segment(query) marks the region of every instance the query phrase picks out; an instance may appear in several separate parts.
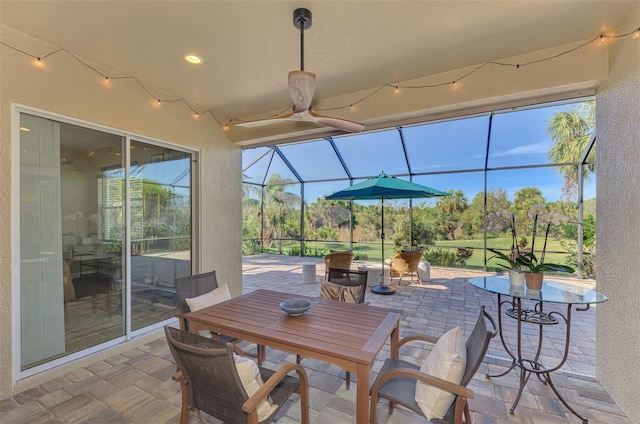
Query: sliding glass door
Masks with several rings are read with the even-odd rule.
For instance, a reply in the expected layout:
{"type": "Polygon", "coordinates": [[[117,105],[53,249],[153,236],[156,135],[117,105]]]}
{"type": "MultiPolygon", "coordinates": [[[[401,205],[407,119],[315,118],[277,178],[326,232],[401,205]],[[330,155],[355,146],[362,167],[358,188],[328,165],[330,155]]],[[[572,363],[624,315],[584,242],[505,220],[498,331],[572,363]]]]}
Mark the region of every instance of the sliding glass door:
{"type": "Polygon", "coordinates": [[[131,140],[131,191],[130,195],[131,209],[131,294],[132,331],[165,319],[173,317],[176,313],[176,295],[174,285],[175,278],[191,275],[191,154],[173,149],[163,148],[146,143],[131,140]]]}
{"type": "Polygon", "coordinates": [[[131,140],[124,134],[95,129],[21,111],[20,116],[20,277],[19,282],[20,310],[20,371],[36,370],[53,360],[85,350],[93,351],[127,339],[134,331],[156,325],[175,316],[177,303],[173,280],[192,273],[192,207],[192,152],[182,151],[149,141],[131,140]]]}

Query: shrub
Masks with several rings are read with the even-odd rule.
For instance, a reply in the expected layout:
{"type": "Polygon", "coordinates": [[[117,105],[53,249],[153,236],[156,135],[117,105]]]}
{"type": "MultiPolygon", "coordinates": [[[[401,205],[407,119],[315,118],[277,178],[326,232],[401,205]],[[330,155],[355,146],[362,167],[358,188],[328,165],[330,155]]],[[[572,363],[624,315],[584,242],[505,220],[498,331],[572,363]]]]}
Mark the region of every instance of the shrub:
{"type": "Polygon", "coordinates": [[[443,249],[439,248],[434,250],[426,249],[423,255],[423,259],[433,265],[451,267],[463,267],[468,259],[473,255],[473,249],[460,248],[455,252],[449,249],[443,249]]]}

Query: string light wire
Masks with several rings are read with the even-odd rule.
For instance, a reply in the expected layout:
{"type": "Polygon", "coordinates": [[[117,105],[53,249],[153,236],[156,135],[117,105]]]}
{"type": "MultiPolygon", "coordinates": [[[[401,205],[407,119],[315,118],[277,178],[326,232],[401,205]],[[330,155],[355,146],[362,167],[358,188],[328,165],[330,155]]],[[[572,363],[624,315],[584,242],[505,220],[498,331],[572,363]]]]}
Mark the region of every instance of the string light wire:
{"type": "MultiPolygon", "coordinates": [[[[636,29],[622,34],[610,35],[602,33],[577,46],[559,53],[539,59],[517,64],[497,61],[487,61],[477,66],[468,72],[453,80],[430,84],[414,85],[407,85],[387,83],[375,88],[358,100],[339,106],[315,109],[319,111],[331,111],[349,109],[354,110],[356,106],[374,96],[386,88],[391,88],[395,94],[399,94],[400,90],[427,89],[451,85],[455,87],[457,82],[469,77],[489,65],[512,67],[518,69],[527,66],[553,60],[581,49],[598,40],[605,41],[609,39],[613,40],[632,36],[637,40],[640,33],[640,26],[636,29]]],[[[128,79],[134,81],[159,104],[164,103],[174,103],[183,102],[189,110],[193,112],[195,119],[209,113],[215,121],[225,130],[235,123],[244,123],[253,121],[238,118],[226,117],[222,120],[218,118],[225,115],[215,113],[210,109],[199,112],[184,98],[180,97],[172,98],[162,98],[156,95],[137,78],[133,76],[111,76],[103,73],[80,58],[75,54],[63,48],[56,49],[42,56],[35,55],[0,41],[1,45],[39,61],[43,61],[51,56],[61,52],[66,53],[72,57],[78,62],[99,75],[107,82],[115,80],[128,79]]],[[[279,113],[261,119],[277,118],[286,112],[294,110],[294,106],[288,106],[279,113]]]]}

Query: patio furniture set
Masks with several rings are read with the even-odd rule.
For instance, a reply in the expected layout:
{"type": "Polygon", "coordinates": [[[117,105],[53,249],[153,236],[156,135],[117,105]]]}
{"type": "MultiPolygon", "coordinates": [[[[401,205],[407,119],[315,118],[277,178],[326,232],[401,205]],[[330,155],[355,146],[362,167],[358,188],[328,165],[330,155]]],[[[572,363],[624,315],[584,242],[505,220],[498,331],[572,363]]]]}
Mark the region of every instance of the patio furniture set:
{"type": "MultiPolygon", "coordinates": [[[[482,306],[473,330],[465,340],[458,326],[438,338],[416,335],[399,339],[401,311],[369,305],[365,300],[367,272],[332,268],[327,270],[320,297],[295,296],[310,302],[311,306],[306,312],[289,315],[278,306],[293,297],[287,293],[261,289],[234,298],[221,294],[214,272],[175,280],[182,312],[178,315],[181,330],[168,327],[164,330],[178,368],[174,380],[180,383],[182,394],[181,423],[188,423],[190,411],[203,411],[226,422],[271,422],[290,395],[296,392],[300,397],[301,421],[308,424],[308,382],[305,370],[300,364],[301,358],[310,358],[337,365],[346,371],[346,387],[349,388],[351,372],[357,376],[355,422],[375,424],[377,404],[381,398],[387,399],[390,415],[396,403],[436,423],[471,423],[471,417],[467,401],[475,396],[467,386],[485,357],[491,338],[498,334],[513,363],[503,375],[515,367],[521,368],[520,390],[512,408],[512,414],[530,375],[534,374],[552,387],[563,404],[586,423],[552,386],[550,373],[564,364],[547,370],[539,361],[540,348],[533,359],[526,359],[518,344],[517,354],[510,351],[505,341],[500,313],[497,324],[482,306]],[[401,346],[415,341],[431,343],[433,347],[423,365],[398,359],[401,346]],[[274,372],[261,367],[265,346],[297,355],[297,363],[284,365],[274,372]],[[371,385],[370,374],[373,363],[388,339],[390,344],[389,356],[371,385]],[[255,343],[257,364],[235,345],[239,340],[255,343]],[[193,307],[193,300],[213,295],[211,306],[193,307]]],[[[498,294],[499,307],[506,303],[501,301],[501,295],[511,296],[516,315],[505,313],[518,321],[518,335],[522,322],[532,322],[522,317],[521,299],[535,300],[535,311],[542,311],[543,299],[509,294],[509,290],[495,289],[508,279],[496,277],[493,285],[472,279],[473,286],[498,294]]],[[[571,306],[606,301],[602,294],[589,292],[578,300],[575,290],[572,298],[562,302],[568,304],[567,341],[568,348],[571,306]]],[[[543,323],[537,323],[541,340],[543,323]]],[[[542,290],[543,295],[558,288],[542,290]]],[[[548,314],[546,319],[555,320],[555,316],[548,314]]],[[[570,290],[569,284],[560,290],[570,290]]]]}

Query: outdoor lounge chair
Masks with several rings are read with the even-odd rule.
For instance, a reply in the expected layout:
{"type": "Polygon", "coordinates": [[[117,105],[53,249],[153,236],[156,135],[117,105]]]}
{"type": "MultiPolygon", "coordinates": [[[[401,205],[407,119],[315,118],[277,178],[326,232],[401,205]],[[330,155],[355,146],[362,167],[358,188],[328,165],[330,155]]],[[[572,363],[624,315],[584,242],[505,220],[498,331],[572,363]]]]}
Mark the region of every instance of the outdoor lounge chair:
{"type": "Polygon", "coordinates": [[[174,328],[165,325],[165,333],[172,354],[177,364],[177,371],[173,379],[181,384],[182,400],[180,423],[185,424],[189,423],[189,410],[195,410],[201,423],[205,423],[200,413],[202,411],[226,423],[269,423],[294,392],[301,396],[301,421],[305,424],[309,423],[308,392],[308,382],[305,370],[299,364],[285,364],[275,372],[265,368],[258,367],[249,359],[235,357],[233,345],[216,340],[203,337],[174,328]],[[297,372],[297,378],[286,374],[293,371],[297,372]],[[259,420],[259,414],[265,415],[259,420]]]}
{"type": "MultiPolygon", "coordinates": [[[[178,278],[174,282],[178,300],[177,301],[181,313],[190,313],[190,308],[186,300],[188,298],[194,298],[209,292],[219,287],[215,271],[210,272],[204,273],[178,278]]],[[[257,345],[255,354],[244,351],[244,355],[256,358],[258,361],[258,365],[262,365],[265,357],[265,351],[264,346],[257,345]]],[[[224,335],[217,335],[218,339],[224,342],[228,342],[234,344],[241,343],[239,339],[224,335]]],[[[187,332],[189,329],[189,324],[187,319],[182,319],[180,323],[181,328],[187,332]]]]}
{"type": "MultiPolygon", "coordinates": [[[[469,383],[479,367],[487,351],[490,340],[496,333],[496,324],[482,306],[475,327],[465,343],[466,351],[466,363],[460,384],[456,384],[433,376],[420,371],[421,366],[400,359],[388,358],[371,387],[371,423],[375,424],[377,404],[380,397],[389,400],[389,416],[393,413],[394,404],[399,404],[420,415],[425,416],[416,399],[416,387],[418,381],[454,394],[454,400],[442,419],[432,418],[430,422],[434,424],[462,424],[464,414],[464,423],[471,424],[471,419],[467,399],[473,398],[474,392],[466,387],[469,383]],[[486,319],[490,320],[493,330],[488,330],[486,319]]],[[[435,344],[439,339],[421,335],[406,337],[399,342],[399,347],[411,341],[423,341],[435,344]]]]}
{"type": "MultiPolygon", "coordinates": [[[[328,274],[328,280],[321,280],[321,286],[320,297],[325,299],[341,301],[349,303],[364,303],[368,275],[367,271],[353,271],[345,269],[330,268],[328,274]]],[[[350,372],[346,371],[346,389],[350,389],[350,372]]]]}
{"type": "Polygon", "coordinates": [[[414,278],[418,277],[418,267],[423,254],[423,250],[416,250],[414,251],[404,251],[392,257],[390,261],[391,271],[391,278],[398,274],[399,278],[398,285],[401,285],[402,279],[404,275],[411,275],[413,281],[414,278]]]}
{"type": "Polygon", "coordinates": [[[346,270],[350,269],[352,260],[353,260],[354,256],[353,252],[349,251],[344,252],[340,251],[341,252],[331,252],[324,256],[325,266],[325,279],[327,279],[329,274],[329,268],[347,269],[346,270]]]}

